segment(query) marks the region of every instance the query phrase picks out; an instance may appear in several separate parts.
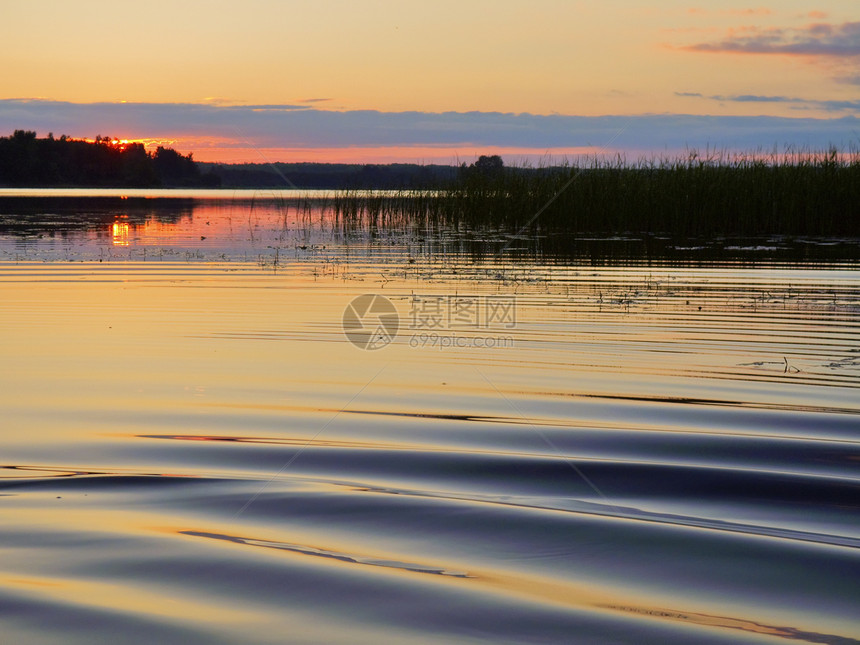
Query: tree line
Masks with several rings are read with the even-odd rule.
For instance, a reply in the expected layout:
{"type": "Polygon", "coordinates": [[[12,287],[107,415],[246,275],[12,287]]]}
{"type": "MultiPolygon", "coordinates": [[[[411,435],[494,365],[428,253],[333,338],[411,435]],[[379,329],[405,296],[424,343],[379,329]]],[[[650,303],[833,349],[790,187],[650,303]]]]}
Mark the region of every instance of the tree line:
{"type": "Polygon", "coordinates": [[[216,163],[198,163],[202,168],[219,176],[223,186],[233,188],[260,188],[282,189],[291,188],[349,190],[380,189],[446,189],[456,179],[466,176],[493,176],[505,171],[516,173],[517,169],[505,169],[501,156],[480,156],[476,162],[468,166],[464,163],[460,166],[429,164],[393,163],[383,164],[283,162],[226,164],[216,163]]]}
{"type": "Polygon", "coordinates": [[[220,187],[220,178],[209,172],[202,172],[190,154],[182,155],[171,148],[159,146],[154,153],[147,151],[142,143],[120,142],[110,137],[97,136],[94,142],[75,139],[63,135],[56,139],[51,132],[46,138],[38,138],[35,131],[15,130],[11,136],[0,138],[0,186],[25,187],[69,186],[76,187],[220,187]]]}
{"type": "Polygon", "coordinates": [[[295,187],[305,189],[399,189],[433,187],[443,185],[457,174],[457,167],[438,165],[425,165],[402,163],[380,164],[322,163],[301,162],[295,163],[250,163],[230,164],[198,162],[201,168],[218,175],[222,180],[223,186],[233,188],[256,188],[285,189],[295,187]]]}
{"type": "Polygon", "coordinates": [[[195,162],[191,153],[183,155],[170,148],[160,146],[151,153],[140,143],[120,141],[108,136],[98,136],[93,140],[74,139],[65,135],[55,138],[51,132],[44,138],[38,138],[36,132],[18,129],[10,136],[0,138],[0,186],[15,187],[221,187],[240,188],[397,189],[445,187],[464,173],[476,173],[480,176],[498,173],[502,166],[500,157],[485,157],[468,167],[409,164],[361,164],[319,163],[227,164],[195,162]]]}

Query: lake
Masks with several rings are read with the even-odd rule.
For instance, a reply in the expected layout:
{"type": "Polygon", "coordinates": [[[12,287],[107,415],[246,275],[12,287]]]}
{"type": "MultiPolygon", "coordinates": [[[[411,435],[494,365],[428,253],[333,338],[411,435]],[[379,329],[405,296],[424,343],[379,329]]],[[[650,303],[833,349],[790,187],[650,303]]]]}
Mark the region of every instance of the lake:
{"type": "Polygon", "coordinates": [[[681,240],[621,233],[612,237],[402,223],[385,227],[333,216],[322,193],[247,191],[4,191],[0,203],[0,641],[12,643],[848,643],[860,642],[860,248],[856,239],[681,240]]]}

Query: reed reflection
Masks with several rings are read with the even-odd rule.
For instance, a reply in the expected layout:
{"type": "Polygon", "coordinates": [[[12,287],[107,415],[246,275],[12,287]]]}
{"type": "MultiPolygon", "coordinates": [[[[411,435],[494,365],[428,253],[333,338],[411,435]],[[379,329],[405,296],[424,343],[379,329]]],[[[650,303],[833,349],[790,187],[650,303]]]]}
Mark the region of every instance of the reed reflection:
{"type": "Polygon", "coordinates": [[[62,259],[66,259],[70,250],[81,259],[101,258],[105,247],[124,248],[134,255],[185,252],[204,259],[253,261],[276,266],[289,257],[311,260],[330,255],[333,248],[358,252],[367,257],[383,256],[410,263],[422,257],[441,262],[460,257],[478,263],[505,261],[517,263],[546,262],[556,265],[570,263],[592,265],[700,265],[714,262],[761,266],[762,262],[817,264],[824,262],[857,262],[860,246],[857,239],[771,236],[754,238],[684,238],[632,232],[612,235],[591,234],[557,223],[538,222],[527,231],[504,225],[484,225],[436,218],[414,206],[398,211],[375,210],[362,202],[356,210],[344,210],[337,198],[265,196],[254,190],[237,195],[225,190],[222,198],[117,196],[0,198],[0,253],[6,240],[11,241],[9,252],[20,253],[19,241],[24,240],[28,251],[50,253],[58,238],[64,242],[62,259]]]}

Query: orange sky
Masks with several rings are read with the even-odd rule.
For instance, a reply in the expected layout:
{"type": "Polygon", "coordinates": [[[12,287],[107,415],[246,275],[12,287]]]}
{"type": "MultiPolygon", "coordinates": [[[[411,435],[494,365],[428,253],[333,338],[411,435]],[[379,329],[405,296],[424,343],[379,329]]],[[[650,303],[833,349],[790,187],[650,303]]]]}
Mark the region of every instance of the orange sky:
{"type": "MultiPolygon", "coordinates": [[[[386,113],[467,111],[595,116],[660,114],[795,117],[826,119],[860,115],[860,28],[860,4],[856,0],[788,1],[759,5],[708,0],[702,2],[611,0],[592,2],[569,0],[438,0],[430,4],[383,0],[208,1],[127,3],[98,0],[5,0],[0,62],[4,72],[0,99],[31,98],[75,103],[190,104],[214,106],[289,105],[328,111],[378,110],[386,113]]],[[[166,118],[159,132],[110,132],[113,136],[174,139],[177,149],[195,150],[197,158],[260,160],[255,147],[279,159],[416,159],[482,152],[470,141],[397,142],[375,141],[367,145],[319,145],[312,136],[291,146],[255,134],[243,158],[236,150],[243,137],[223,128],[200,133],[179,118],[166,118]]],[[[15,113],[0,110],[0,128],[24,127],[27,116],[17,105],[15,113]]],[[[60,118],[53,130],[77,136],[94,136],[96,132],[69,131],[94,124],[60,118]]],[[[531,154],[546,153],[547,145],[511,145],[501,136],[495,148],[531,154]]],[[[553,146],[558,153],[603,146],[599,138],[585,144],[553,146]]],[[[118,124],[133,131],[134,120],[118,124]]]]}

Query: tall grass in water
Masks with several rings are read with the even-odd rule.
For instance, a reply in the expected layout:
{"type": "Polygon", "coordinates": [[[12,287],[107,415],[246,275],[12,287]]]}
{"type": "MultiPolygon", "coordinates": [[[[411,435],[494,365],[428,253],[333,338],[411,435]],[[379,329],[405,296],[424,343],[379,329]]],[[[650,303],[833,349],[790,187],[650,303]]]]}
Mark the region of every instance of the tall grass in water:
{"type": "Polygon", "coordinates": [[[596,159],[584,164],[534,168],[524,167],[501,168],[488,172],[476,167],[463,168],[451,183],[425,190],[375,194],[342,192],[332,202],[333,211],[344,223],[384,226],[388,224],[497,226],[507,228],[524,226],[543,207],[555,198],[532,225],[546,231],[662,233],[689,237],[721,235],[747,236],[776,235],[860,236],[860,151],[853,149],[849,153],[797,151],[791,150],[778,155],[712,153],[702,156],[694,152],[680,159],[642,160],[631,164],[620,158],[610,161],[596,159]]]}

